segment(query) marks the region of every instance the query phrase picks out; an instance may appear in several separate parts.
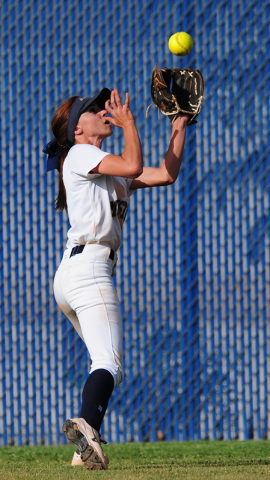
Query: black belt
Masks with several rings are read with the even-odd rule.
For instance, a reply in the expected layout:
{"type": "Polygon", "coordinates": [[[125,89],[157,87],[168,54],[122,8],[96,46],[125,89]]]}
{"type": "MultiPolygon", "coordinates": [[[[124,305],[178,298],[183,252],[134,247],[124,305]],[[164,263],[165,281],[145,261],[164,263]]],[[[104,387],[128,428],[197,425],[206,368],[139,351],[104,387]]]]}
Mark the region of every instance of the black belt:
{"type": "MultiPolygon", "coordinates": [[[[73,247],[71,251],[70,257],[74,256],[75,255],[83,252],[85,245],[78,245],[80,246],[73,247]]],[[[115,257],[115,251],[111,249],[110,252],[109,259],[111,259],[113,261],[115,257]]]]}

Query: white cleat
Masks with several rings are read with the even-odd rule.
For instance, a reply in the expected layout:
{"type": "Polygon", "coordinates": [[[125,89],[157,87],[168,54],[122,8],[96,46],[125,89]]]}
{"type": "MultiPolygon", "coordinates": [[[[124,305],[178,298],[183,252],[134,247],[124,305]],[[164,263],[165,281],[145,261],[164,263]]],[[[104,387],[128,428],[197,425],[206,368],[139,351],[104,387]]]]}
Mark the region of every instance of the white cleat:
{"type": "Polygon", "coordinates": [[[108,469],[109,459],[104,453],[101,446],[101,439],[99,433],[93,428],[82,418],[67,419],[62,428],[62,429],[66,436],[72,443],[76,444],[80,452],[81,461],[85,468],[91,470],[104,470],[108,469]]]}

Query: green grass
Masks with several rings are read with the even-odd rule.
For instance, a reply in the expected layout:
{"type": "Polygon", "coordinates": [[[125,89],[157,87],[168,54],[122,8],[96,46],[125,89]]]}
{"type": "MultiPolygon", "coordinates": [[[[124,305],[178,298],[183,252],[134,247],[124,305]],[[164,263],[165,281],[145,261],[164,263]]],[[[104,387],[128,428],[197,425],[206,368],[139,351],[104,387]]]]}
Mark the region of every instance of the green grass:
{"type": "Polygon", "coordinates": [[[108,471],[91,472],[82,467],[71,467],[70,463],[74,450],[72,445],[58,447],[54,446],[50,447],[0,447],[0,480],[27,480],[31,479],[46,480],[108,479],[127,480],[170,480],[174,479],[197,480],[211,479],[228,480],[247,480],[270,479],[270,441],[248,441],[244,442],[236,441],[202,441],[181,443],[173,442],[146,443],[140,444],[112,444],[104,447],[104,451],[110,458],[110,465],[108,471]]]}

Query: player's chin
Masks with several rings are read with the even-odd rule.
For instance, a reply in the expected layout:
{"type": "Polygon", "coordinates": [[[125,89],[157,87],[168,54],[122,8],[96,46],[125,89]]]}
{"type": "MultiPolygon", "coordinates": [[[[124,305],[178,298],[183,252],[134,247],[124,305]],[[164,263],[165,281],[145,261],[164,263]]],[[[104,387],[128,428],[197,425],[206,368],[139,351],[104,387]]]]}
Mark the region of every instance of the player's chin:
{"type": "Polygon", "coordinates": [[[109,123],[107,123],[105,124],[107,128],[106,129],[108,133],[107,132],[107,136],[111,136],[113,133],[113,125],[109,123]]]}

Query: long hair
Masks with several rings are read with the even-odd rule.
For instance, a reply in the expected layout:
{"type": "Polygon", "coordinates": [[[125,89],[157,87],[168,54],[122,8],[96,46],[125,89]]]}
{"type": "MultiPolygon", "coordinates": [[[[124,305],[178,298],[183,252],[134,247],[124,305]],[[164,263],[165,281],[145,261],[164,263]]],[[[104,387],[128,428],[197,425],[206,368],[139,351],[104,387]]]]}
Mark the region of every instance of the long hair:
{"type": "Polygon", "coordinates": [[[67,210],[66,192],[65,187],[63,181],[63,165],[68,152],[71,147],[68,143],[67,138],[67,128],[68,120],[71,108],[73,103],[78,96],[73,96],[67,100],[57,109],[52,118],[51,123],[51,128],[54,136],[58,143],[63,147],[61,157],[60,163],[59,184],[59,191],[55,201],[55,210],[63,211],[64,209],[67,210]]]}

